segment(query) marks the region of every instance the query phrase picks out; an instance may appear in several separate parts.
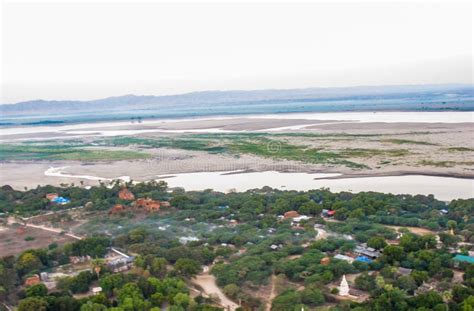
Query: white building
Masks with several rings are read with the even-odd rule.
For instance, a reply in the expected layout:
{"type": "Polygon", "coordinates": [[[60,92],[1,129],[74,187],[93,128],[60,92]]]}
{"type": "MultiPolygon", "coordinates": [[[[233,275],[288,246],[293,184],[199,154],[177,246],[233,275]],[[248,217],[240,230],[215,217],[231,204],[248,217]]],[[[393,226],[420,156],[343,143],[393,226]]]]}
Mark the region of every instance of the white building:
{"type": "Polygon", "coordinates": [[[339,295],[342,296],[349,296],[349,286],[347,281],[345,275],[343,275],[339,288],[339,295]]]}

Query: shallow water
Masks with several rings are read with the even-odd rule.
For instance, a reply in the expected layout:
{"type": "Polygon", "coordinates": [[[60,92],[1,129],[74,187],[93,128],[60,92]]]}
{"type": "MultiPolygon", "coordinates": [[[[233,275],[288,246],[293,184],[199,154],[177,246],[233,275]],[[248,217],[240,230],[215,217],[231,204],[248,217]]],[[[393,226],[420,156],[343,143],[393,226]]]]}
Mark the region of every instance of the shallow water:
{"type": "MultiPolygon", "coordinates": [[[[61,125],[22,127],[3,127],[0,133],[0,138],[9,135],[27,134],[54,133],[60,135],[73,135],[68,138],[77,138],[85,136],[112,136],[133,135],[156,132],[167,133],[230,133],[247,132],[247,130],[234,131],[224,130],[215,127],[211,128],[185,129],[168,130],[156,128],[139,129],[141,125],[152,126],[162,126],[168,123],[202,120],[223,120],[237,118],[242,118],[242,116],[227,117],[206,117],[189,119],[145,120],[141,124],[124,121],[108,122],[87,122],[75,124],[61,125]],[[116,130],[118,129],[107,129],[115,126],[128,126],[131,128],[116,130]]],[[[339,113],[294,113],[245,116],[249,118],[284,119],[302,119],[320,121],[325,121],[330,125],[334,120],[351,123],[354,122],[359,123],[382,122],[390,123],[401,122],[432,123],[474,123],[474,112],[341,112],[339,113]]],[[[258,132],[291,131],[297,131],[313,125],[314,124],[306,124],[302,125],[297,125],[259,130],[258,132]]],[[[28,140],[28,138],[19,138],[14,140],[28,140]]],[[[54,136],[47,138],[40,139],[55,139],[54,136]]]]}

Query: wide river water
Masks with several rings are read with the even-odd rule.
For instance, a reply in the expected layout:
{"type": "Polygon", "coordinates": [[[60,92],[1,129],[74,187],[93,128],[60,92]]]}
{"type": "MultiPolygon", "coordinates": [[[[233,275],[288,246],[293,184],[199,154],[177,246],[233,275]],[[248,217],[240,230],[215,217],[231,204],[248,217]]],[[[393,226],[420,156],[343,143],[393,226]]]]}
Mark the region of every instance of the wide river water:
{"type": "MultiPolygon", "coordinates": [[[[172,187],[182,187],[188,190],[195,190],[212,189],[225,192],[233,189],[240,191],[268,186],[284,190],[306,190],[322,188],[329,188],[334,192],[345,191],[357,192],[364,191],[373,191],[398,194],[433,194],[436,198],[446,201],[459,198],[474,198],[474,179],[468,179],[415,175],[403,176],[340,178],[335,174],[284,173],[270,171],[268,172],[229,174],[221,172],[186,173],[169,176],[161,176],[172,187]]],[[[251,118],[305,119],[309,120],[333,122],[332,120],[355,123],[376,122],[459,123],[474,123],[474,112],[349,112],[347,113],[300,113],[245,116],[251,118]]],[[[0,134],[0,141],[3,135],[38,133],[51,133],[75,135],[80,136],[90,134],[98,136],[109,136],[132,135],[148,132],[215,132],[221,129],[214,128],[175,130],[164,130],[152,126],[188,120],[231,119],[236,117],[204,117],[195,119],[153,120],[144,121],[140,126],[145,125],[151,127],[146,129],[135,128],[128,122],[114,122],[86,123],[52,126],[39,126],[3,128],[0,134]],[[131,125],[122,130],[117,130],[113,127],[131,125]]],[[[61,168],[51,168],[44,173],[48,176],[89,179],[94,180],[100,179],[107,180],[99,176],[91,176],[64,174],[61,168]]],[[[290,130],[286,128],[272,128],[271,131],[290,130]]],[[[300,130],[302,125],[290,126],[291,127],[300,130]]],[[[126,181],[128,176],[116,177],[126,181]]],[[[312,125],[305,124],[304,127],[312,125]]]]}
{"type": "Polygon", "coordinates": [[[418,175],[371,177],[360,177],[328,179],[328,177],[336,177],[340,174],[284,173],[273,171],[265,172],[247,172],[243,173],[233,172],[214,172],[192,173],[175,174],[168,176],[162,176],[163,180],[167,182],[170,187],[182,187],[188,190],[199,190],[212,189],[223,192],[227,192],[231,190],[242,191],[267,186],[282,190],[298,190],[303,191],[322,188],[328,188],[334,192],[348,191],[353,192],[360,192],[369,191],[398,194],[409,194],[413,195],[420,194],[426,195],[433,194],[438,200],[449,201],[455,199],[461,199],[474,198],[474,179],[468,179],[418,175]]]}

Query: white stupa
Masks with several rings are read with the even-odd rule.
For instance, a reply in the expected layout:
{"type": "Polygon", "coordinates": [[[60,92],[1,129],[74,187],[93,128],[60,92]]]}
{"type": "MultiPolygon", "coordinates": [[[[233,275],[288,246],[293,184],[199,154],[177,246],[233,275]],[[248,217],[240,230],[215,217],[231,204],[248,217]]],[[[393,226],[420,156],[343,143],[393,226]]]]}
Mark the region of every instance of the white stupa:
{"type": "Polygon", "coordinates": [[[339,295],[342,296],[348,296],[349,294],[349,286],[347,281],[345,275],[343,275],[339,288],[339,295]]]}

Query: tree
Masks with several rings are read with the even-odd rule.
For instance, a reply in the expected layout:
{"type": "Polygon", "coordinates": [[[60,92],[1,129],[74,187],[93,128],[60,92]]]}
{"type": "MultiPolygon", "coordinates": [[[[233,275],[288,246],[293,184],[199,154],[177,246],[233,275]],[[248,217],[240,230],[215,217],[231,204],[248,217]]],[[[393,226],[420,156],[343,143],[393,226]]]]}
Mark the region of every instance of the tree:
{"type": "Polygon", "coordinates": [[[20,301],[19,305],[18,306],[18,311],[46,311],[48,306],[48,304],[43,298],[37,297],[29,297],[20,301]]]}
{"type": "Polygon", "coordinates": [[[223,289],[224,292],[226,296],[227,296],[234,299],[236,298],[240,291],[240,287],[235,284],[227,284],[223,289]]]}
{"type": "Polygon", "coordinates": [[[447,223],[447,226],[450,231],[454,233],[455,229],[456,231],[457,226],[457,222],[453,220],[449,220],[447,223]]]}
{"type": "Polygon", "coordinates": [[[174,305],[180,306],[181,307],[185,309],[190,303],[190,298],[187,294],[183,293],[177,293],[173,298],[174,305]]]}
{"type": "Polygon", "coordinates": [[[375,289],[376,287],[375,277],[374,277],[370,275],[366,272],[363,273],[356,277],[355,282],[355,287],[359,289],[367,291],[371,291],[375,289]]]}
{"type": "Polygon", "coordinates": [[[457,236],[442,232],[443,233],[439,233],[439,236],[441,241],[445,247],[455,247],[457,244],[461,239],[457,236]]]}
{"type": "Polygon", "coordinates": [[[379,296],[372,301],[370,305],[374,306],[370,309],[377,310],[408,310],[408,305],[406,301],[406,294],[400,289],[395,288],[384,292],[379,296]]]}
{"type": "Polygon", "coordinates": [[[149,269],[150,269],[150,273],[154,276],[162,278],[166,276],[167,270],[167,265],[168,263],[165,258],[159,258],[153,257],[152,261],[151,261],[149,269]]]}
{"type": "Polygon", "coordinates": [[[414,292],[416,288],[418,288],[417,282],[412,277],[408,275],[403,275],[405,276],[400,276],[396,281],[396,285],[401,289],[405,290],[408,293],[412,295],[414,292]]]}
{"type": "Polygon", "coordinates": [[[195,275],[201,271],[201,265],[195,260],[187,258],[181,258],[176,261],[176,262],[174,266],[175,270],[178,274],[186,277],[190,277],[195,275]]]}
{"type": "Polygon", "coordinates": [[[412,298],[411,299],[411,303],[413,303],[417,308],[422,307],[430,309],[433,309],[436,305],[441,304],[443,304],[443,300],[442,298],[437,292],[433,291],[428,291],[428,292],[421,294],[418,295],[412,298]]]}
{"type": "Polygon", "coordinates": [[[424,282],[428,280],[429,277],[427,272],[425,271],[413,270],[410,274],[410,275],[414,280],[417,284],[419,286],[424,282]]]}
{"type": "Polygon", "coordinates": [[[320,290],[313,286],[306,288],[302,291],[301,292],[301,299],[302,303],[309,305],[316,306],[324,304],[325,300],[324,296],[321,292],[320,290]]]}
{"type": "Polygon", "coordinates": [[[301,299],[300,295],[297,291],[293,290],[287,290],[281,294],[276,297],[275,298],[272,303],[272,311],[283,311],[294,310],[295,305],[297,305],[301,303],[301,299]]]}
{"type": "Polygon", "coordinates": [[[107,309],[108,308],[104,305],[98,303],[94,303],[90,301],[86,302],[88,303],[82,305],[80,309],[80,311],[106,311],[107,309]]]}
{"type": "Polygon", "coordinates": [[[103,290],[106,294],[111,295],[114,289],[119,288],[123,286],[125,282],[122,274],[110,274],[101,278],[99,282],[103,290]]]}
{"type": "Polygon", "coordinates": [[[32,271],[40,269],[42,265],[41,261],[36,255],[29,251],[22,253],[18,259],[16,265],[16,269],[19,271],[20,275],[24,275],[32,271]]]}
{"type": "Polygon", "coordinates": [[[369,240],[367,242],[367,246],[377,249],[383,249],[387,244],[384,238],[380,236],[376,236],[369,238],[369,240]]]}
{"type": "Polygon", "coordinates": [[[397,262],[402,260],[404,256],[404,251],[402,247],[393,245],[388,245],[390,246],[385,247],[383,253],[383,257],[390,263],[392,263],[397,262]]]}
{"type": "Polygon", "coordinates": [[[48,291],[47,287],[42,283],[38,284],[37,284],[27,287],[26,290],[26,296],[29,297],[43,297],[47,295],[48,291]]]}

